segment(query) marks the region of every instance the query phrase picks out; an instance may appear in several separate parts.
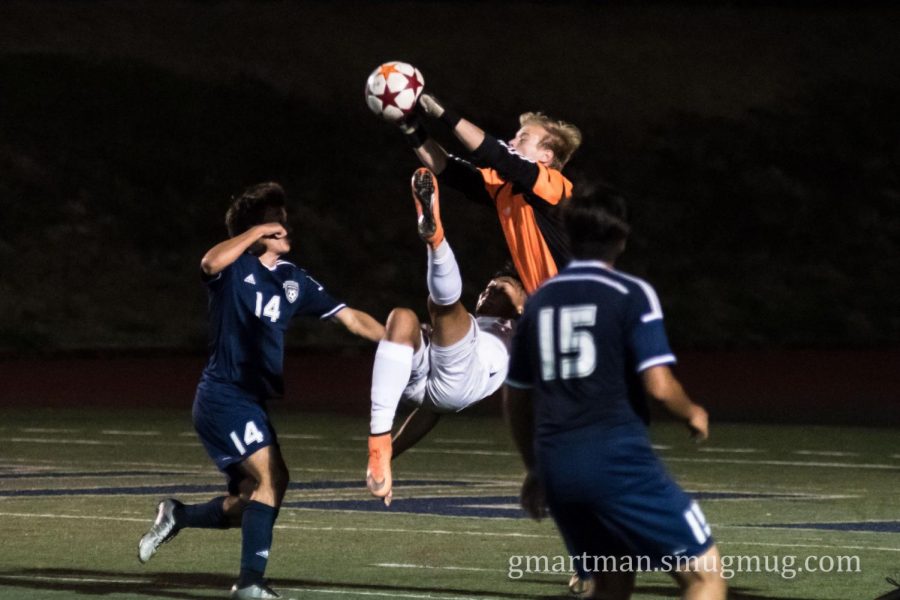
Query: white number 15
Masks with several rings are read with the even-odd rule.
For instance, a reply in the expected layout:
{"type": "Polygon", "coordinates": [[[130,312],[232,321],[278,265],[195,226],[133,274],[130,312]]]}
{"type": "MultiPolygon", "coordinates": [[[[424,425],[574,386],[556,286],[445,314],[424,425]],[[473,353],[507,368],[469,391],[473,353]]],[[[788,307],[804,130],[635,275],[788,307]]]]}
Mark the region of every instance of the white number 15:
{"type": "Polygon", "coordinates": [[[558,328],[559,334],[558,347],[554,336],[555,322],[557,315],[555,307],[548,307],[540,310],[538,321],[542,379],[546,381],[555,380],[559,374],[560,379],[571,379],[587,377],[593,373],[596,367],[596,348],[593,334],[587,329],[596,323],[597,306],[592,304],[560,307],[558,314],[558,328]],[[560,367],[557,372],[557,361],[560,367]]]}

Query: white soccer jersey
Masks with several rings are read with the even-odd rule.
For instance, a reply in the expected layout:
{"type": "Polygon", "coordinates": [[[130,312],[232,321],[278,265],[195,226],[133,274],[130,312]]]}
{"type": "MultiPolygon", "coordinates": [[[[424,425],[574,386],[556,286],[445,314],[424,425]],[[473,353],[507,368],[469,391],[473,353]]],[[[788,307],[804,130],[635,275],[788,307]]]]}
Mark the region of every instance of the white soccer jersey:
{"type": "Polygon", "coordinates": [[[491,317],[472,317],[472,325],[464,338],[450,347],[438,347],[423,336],[423,342],[413,358],[413,368],[409,382],[403,395],[404,399],[418,405],[426,403],[440,412],[458,412],[496,392],[505,380],[508,368],[509,350],[515,324],[510,320],[491,317]]]}

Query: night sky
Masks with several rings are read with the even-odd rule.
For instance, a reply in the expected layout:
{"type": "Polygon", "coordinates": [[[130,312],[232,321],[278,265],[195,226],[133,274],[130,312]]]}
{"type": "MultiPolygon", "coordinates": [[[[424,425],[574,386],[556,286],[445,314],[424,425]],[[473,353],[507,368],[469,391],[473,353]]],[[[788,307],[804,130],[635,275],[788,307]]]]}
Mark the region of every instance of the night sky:
{"type": "MultiPolygon", "coordinates": [[[[681,348],[884,347],[900,342],[900,144],[900,9],[876,5],[797,3],[785,8],[737,3],[317,2],[4,2],[0,7],[0,348],[6,354],[105,349],[202,351],[205,337],[205,297],[196,272],[203,252],[226,236],[222,221],[230,195],[257,181],[279,180],[288,190],[298,245],[292,257],[350,303],[382,319],[393,305],[424,310],[424,254],[416,237],[406,181],[417,164],[398,132],[366,111],[362,87],[369,72],[384,60],[405,60],[423,71],[427,89],[502,140],[515,132],[519,112],[538,109],[578,124],[586,139],[566,172],[575,181],[604,180],[620,188],[630,202],[635,232],[620,267],[650,280],[661,294],[672,342],[681,348]]],[[[448,192],[444,218],[464,275],[468,303],[506,256],[494,215],[448,192]]],[[[337,346],[357,343],[334,328],[315,324],[291,332],[291,346],[337,346]]],[[[427,126],[452,151],[460,152],[438,122],[427,126]]]]}

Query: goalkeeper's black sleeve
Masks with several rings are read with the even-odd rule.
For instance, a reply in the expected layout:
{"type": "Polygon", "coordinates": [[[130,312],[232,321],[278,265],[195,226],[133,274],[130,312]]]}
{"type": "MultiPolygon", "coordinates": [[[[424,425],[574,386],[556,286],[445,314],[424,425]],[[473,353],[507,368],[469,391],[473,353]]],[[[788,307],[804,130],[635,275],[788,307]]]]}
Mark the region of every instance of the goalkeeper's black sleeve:
{"type": "Polygon", "coordinates": [[[445,168],[439,176],[439,183],[447,185],[459,191],[468,199],[478,203],[493,206],[493,199],[485,188],[481,173],[471,163],[453,155],[448,155],[445,168]]]}
{"type": "Polygon", "coordinates": [[[493,168],[507,181],[520,186],[526,190],[533,190],[540,173],[540,169],[536,163],[521,156],[506,144],[498,140],[486,132],[484,139],[480,146],[474,150],[473,155],[476,165],[493,168]]]}

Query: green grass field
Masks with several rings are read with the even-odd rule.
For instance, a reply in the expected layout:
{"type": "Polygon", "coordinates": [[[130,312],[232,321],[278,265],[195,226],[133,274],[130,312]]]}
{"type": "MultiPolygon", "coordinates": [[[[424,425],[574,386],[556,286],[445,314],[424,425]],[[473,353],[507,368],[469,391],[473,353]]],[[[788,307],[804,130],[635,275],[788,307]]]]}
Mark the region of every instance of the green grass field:
{"type": "MultiPolygon", "coordinates": [[[[287,598],[497,599],[565,597],[566,573],[528,573],[515,580],[508,577],[511,556],[563,554],[553,523],[524,520],[514,507],[522,469],[501,419],[447,417],[421,446],[395,461],[395,504],[388,510],[368,498],[364,485],[366,419],[316,414],[274,414],[294,483],[278,521],[268,575],[287,598]]],[[[226,597],[239,563],[240,531],[184,531],[144,567],[136,561],[136,543],[154,516],[156,501],[170,494],[191,502],[213,498],[222,481],[193,435],[188,408],[180,411],[126,410],[0,411],[0,533],[0,599],[54,599],[95,597],[121,599],[226,597]]],[[[717,424],[707,445],[693,446],[679,428],[663,422],[652,429],[659,451],[682,486],[698,495],[723,554],[753,569],[752,559],[771,572],[740,572],[731,577],[732,599],[872,599],[892,588],[884,579],[900,572],[900,511],[897,497],[900,467],[897,430],[717,424]],[[840,557],[856,557],[839,574],[840,557]]],[[[667,575],[639,574],[636,599],[678,597],[667,575]]]]}

